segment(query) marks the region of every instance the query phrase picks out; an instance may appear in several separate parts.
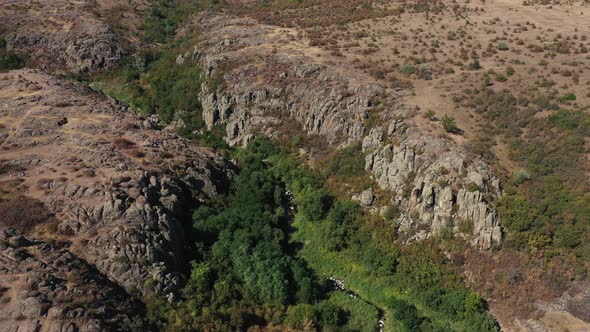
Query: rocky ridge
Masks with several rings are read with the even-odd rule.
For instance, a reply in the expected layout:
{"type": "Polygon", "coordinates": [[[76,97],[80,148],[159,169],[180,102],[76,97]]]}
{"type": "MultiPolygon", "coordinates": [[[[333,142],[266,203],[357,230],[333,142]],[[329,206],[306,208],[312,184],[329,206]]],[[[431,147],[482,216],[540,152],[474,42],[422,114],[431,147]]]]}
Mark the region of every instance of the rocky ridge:
{"type": "Polygon", "coordinates": [[[0,290],[0,298],[3,304],[0,310],[0,320],[3,321],[1,331],[38,331],[42,328],[46,331],[95,331],[114,330],[131,321],[136,316],[144,311],[143,304],[133,299],[119,286],[110,281],[87,262],[74,255],[63,245],[37,240],[32,240],[12,229],[1,229],[0,234],[0,282],[2,286],[0,290]]]}
{"type": "Polygon", "coordinates": [[[222,78],[226,84],[221,88],[213,89],[205,83],[202,90],[203,112],[207,125],[223,124],[226,128],[226,140],[231,144],[244,144],[258,132],[272,136],[288,130],[287,119],[294,119],[307,134],[321,135],[329,145],[338,148],[361,142],[366,156],[366,167],[380,187],[395,192],[395,198],[389,204],[401,207],[403,212],[394,223],[410,240],[425,238],[439,233],[445,227],[470,239],[474,245],[486,249],[502,240],[501,225],[490,203],[501,193],[500,182],[486,165],[478,160],[470,160],[456,143],[430,132],[418,119],[416,112],[403,104],[404,91],[393,90],[354,70],[343,71],[333,64],[338,60],[321,50],[308,46],[294,31],[260,24],[253,19],[234,17],[211,13],[203,13],[196,17],[180,34],[199,33],[200,41],[191,52],[179,55],[178,62],[193,60],[203,67],[207,76],[212,79],[222,78]]]}
{"type": "Polygon", "coordinates": [[[259,25],[254,20],[204,13],[191,22],[186,30],[198,29],[203,42],[195,47],[193,51],[180,56],[179,60],[190,58],[202,65],[208,77],[213,78],[221,75],[230,88],[226,90],[212,90],[207,84],[203,85],[202,98],[204,119],[209,127],[221,122],[226,124],[227,140],[231,145],[247,143],[254,131],[265,131],[270,134],[272,129],[286,117],[297,119],[305,133],[323,135],[331,145],[346,145],[359,140],[363,134],[363,122],[369,115],[368,110],[372,107],[371,98],[383,92],[383,88],[377,84],[350,88],[338,77],[336,72],[330,71],[322,64],[311,62],[303,52],[289,46],[294,37],[278,28],[259,25]],[[287,47],[279,52],[272,47],[287,47]],[[241,29],[234,29],[238,24],[241,29]]]}
{"type": "Polygon", "coordinates": [[[39,67],[54,70],[63,70],[73,72],[92,72],[100,70],[113,68],[121,57],[123,53],[122,38],[113,32],[112,28],[96,13],[96,2],[88,0],[81,1],[53,0],[34,1],[30,0],[1,0],[0,5],[0,32],[6,41],[7,47],[10,51],[25,55],[33,60],[39,67]]]}
{"type": "MultiPolygon", "coordinates": [[[[190,218],[190,211],[201,198],[216,195],[226,184],[227,164],[223,158],[178,137],[171,132],[154,129],[155,121],[140,118],[121,104],[81,84],[56,78],[36,71],[22,70],[0,74],[0,146],[2,153],[0,164],[0,191],[4,202],[16,202],[22,197],[39,201],[51,216],[48,220],[25,223],[27,214],[3,218],[4,228],[3,251],[0,261],[1,279],[0,284],[7,293],[14,293],[18,286],[18,277],[26,267],[27,278],[37,274],[70,282],[64,275],[75,275],[80,268],[89,270],[87,277],[109,286],[98,290],[92,290],[81,284],[79,292],[88,294],[88,302],[97,307],[113,302],[112,309],[123,314],[132,310],[131,296],[158,293],[172,299],[182,285],[182,274],[187,265],[183,249],[187,244],[183,222],[190,218]],[[109,288],[119,296],[107,301],[109,288]],[[67,261],[62,265],[51,267],[49,262],[67,261]],[[33,258],[45,264],[36,263],[26,257],[33,251],[33,258]]],[[[0,315],[16,321],[21,318],[20,306],[31,301],[42,302],[45,308],[25,317],[40,325],[51,316],[51,324],[71,322],[79,330],[94,331],[103,330],[92,322],[114,316],[113,312],[82,309],[82,313],[70,318],[72,307],[57,306],[58,299],[69,296],[73,289],[56,287],[53,293],[38,292],[26,298],[10,296],[0,306],[0,315]]],[[[26,287],[39,290],[39,282],[33,280],[26,287]]]]}

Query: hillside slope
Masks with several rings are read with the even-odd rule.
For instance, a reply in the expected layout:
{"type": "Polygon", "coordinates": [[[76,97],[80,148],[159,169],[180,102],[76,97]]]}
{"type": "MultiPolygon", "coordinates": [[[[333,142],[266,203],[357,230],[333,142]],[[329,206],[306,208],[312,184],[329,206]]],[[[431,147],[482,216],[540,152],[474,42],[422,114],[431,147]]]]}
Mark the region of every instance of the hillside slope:
{"type": "Polygon", "coordinates": [[[102,330],[103,323],[119,324],[125,320],[116,318],[117,311],[131,318],[136,314],[132,296],[156,293],[173,298],[181,286],[187,262],[183,254],[187,241],[184,229],[188,207],[198,204],[197,197],[216,196],[226,185],[226,163],[224,159],[168,132],[157,130],[149,119],[141,119],[123,105],[81,84],[63,80],[33,70],[20,70],[0,74],[0,176],[2,244],[2,317],[5,324],[40,324],[44,327],[73,324],[82,330],[102,330]]]}

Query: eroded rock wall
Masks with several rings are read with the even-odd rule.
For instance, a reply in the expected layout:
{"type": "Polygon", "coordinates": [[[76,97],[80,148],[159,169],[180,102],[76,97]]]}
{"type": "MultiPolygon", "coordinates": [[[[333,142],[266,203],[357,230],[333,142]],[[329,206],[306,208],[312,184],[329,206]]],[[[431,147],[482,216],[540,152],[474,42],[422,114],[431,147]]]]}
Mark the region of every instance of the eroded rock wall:
{"type": "Polygon", "coordinates": [[[424,135],[415,131],[410,123],[408,128],[403,120],[395,119],[386,127],[375,127],[363,140],[363,150],[366,154],[366,169],[371,172],[379,186],[393,191],[395,195],[393,204],[403,207],[403,212],[398,221],[398,227],[406,232],[416,228],[416,224],[424,226],[421,230],[412,234],[410,239],[420,239],[439,233],[445,228],[450,228],[454,233],[470,238],[473,244],[488,250],[494,243],[499,244],[503,238],[498,217],[490,204],[502,193],[499,179],[493,176],[489,167],[477,160],[468,162],[466,155],[449,141],[424,135]]]}

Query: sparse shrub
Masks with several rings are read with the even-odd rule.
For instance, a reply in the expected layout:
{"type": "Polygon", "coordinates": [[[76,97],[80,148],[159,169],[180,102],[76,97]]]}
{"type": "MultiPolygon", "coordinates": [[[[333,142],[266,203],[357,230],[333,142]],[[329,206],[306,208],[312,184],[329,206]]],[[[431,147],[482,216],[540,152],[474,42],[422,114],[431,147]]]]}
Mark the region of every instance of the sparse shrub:
{"type": "Polygon", "coordinates": [[[436,119],[436,113],[434,112],[435,111],[429,110],[425,112],[425,117],[429,119],[431,121],[435,121],[436,119]]]}
{"type": "Polygon", "coordinates": [[[501,42],[496,45],[496,49],[503,51],[505,51],[509,49],[508,45],[504,42],[501,42]]]}
{"type": "Polygon", "coordinates": [[[463,234],[470,235],[473,233],[473,226],[474,226],[472,221],[463,219],[459,219],[458,224],[458,231],[463,234]]]}
{"type": "Polygon", "coordinates": [[[497,81],[502,82],[506,82],[508,79],[506,75],[500,74],[496,74],[496,77],[495,77],[497,81]]]}
{"type": "Polygon", "coordinates": [[[120,137],[113,139],[113,144],[119,149],[130,149],[134,147],[135,147],[135,143],[127,139],[120,137]]]}
{"type": "Polygon", "coordinates": [[[27,232],[33,229],[37,225],[46,222],[51,218],[51,214],[49,212],[40,201],[23,196],[21,196],[16,198],[7,200],[0,200],[0,226],[5,227],[10,227],[22,232],[27,232]]]}
{"type": "Polygon", "coordinates": [[[522,170],[517,170],[513,175],[514,183],[518,185],[530,180],[531,178],[531,176],[529,172],[525,170],[521,169],[522,170]]]}
{"type": "Polygon", "coordinates": [[[160,154],[160,157],[163,159],[170,159],[174,157],[174,155],[172,153],[168,152],[165,151],[160,154]]]}
{"type": "Polygon", "coordinates": [[[472,182],[468,184],[467,189],[470,192],[480,191],[482,188],[478,185],[472,182]]]}
{"type": "Polygon", "coordinates": [[[427,64],[421,64],[419,68],[419,76],[421,79],[428,80],[432,80],[432,74],[427,64]]]}
{"type": "Polygon", "coordinates": [[[470,63],[468,68],[471,70],[477,70],[481,69],[481,65],[479,61],[479,59],[475,58],[477,59],[472,59],[474,60],[470,63]]]}
{"type": "Polygon", "coordinates": [[[442,125],[446,132],[453,133],[458,133],[459,131],[455,118],[451,116],[449,116],[445,114],[442,119],[442,125]]]}
{"type": "Polygon", "coordinates": [[[407,75],[410,75],[415,73],[416,72],[416,68],[414,66],[410,65],[405,65],[400,68],[400,73],[407,75]]]}
{"type": "Polygon", "coordinates": [[[385,206],[382,211],[381,215],[384,219],[388,221],[392,221],[399,217],[400,213],[400,211],[399,207],[395,206],[385,206]]]}
{"type": "Polygon", "coordinates": [[[448,180],[443,178],[442,178],[437,181],[437,186],[441,188],[444,188],[448,186],[449,184],[448,180]]]}
{"type": "Polygon", "coordinates": [[[138,149],[134,149],[130,151],[130,155],[136,158],[142,158],[146,156],[146,154],[142,151],[138,149]]]}
{"type": "Polygon", "coordinates": [[[95,171],[91,169],[87,169],[82,172],[82,174],[83,176],[88,177],[95,177],[96,175],[95,171]]]}
{"type": "Polygon", "coordinates": [[[6,40],[0,37],[0,70],[5,70],[18,69],[24,67],[24,61],[19,56],[12,52],[6,49],[6,40]]]}
{"type": "Polygon", "coordinates": [[[355,145],[339,150],[334,153],[326,167],[328,176],[339,176],[345,178],[349,178],[361,176],[365,174],[365,162],[360,143],[355,145]]]}

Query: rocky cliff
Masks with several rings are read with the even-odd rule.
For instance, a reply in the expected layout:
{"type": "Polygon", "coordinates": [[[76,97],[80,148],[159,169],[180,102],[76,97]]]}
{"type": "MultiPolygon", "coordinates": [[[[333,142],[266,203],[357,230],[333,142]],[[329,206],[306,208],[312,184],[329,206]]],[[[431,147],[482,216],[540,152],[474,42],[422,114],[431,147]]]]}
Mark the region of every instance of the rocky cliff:
{"type": "Polygon", "coordinates": [[[3,289],[0,318],[22,328],[24,319],[31,326],[55,327],[56,331],[75,329],[86,331],[101,330],[112,319],[120,324],[126,320],[113,318],[119,313],[130,320],[136,304],[131,296],[158,293],[171,299],[182,284],[181,275],[189,264],[183,254],[187,241],[184,230],[190,220],[190,210],[203,198],[216,195],[226,184],[226,164],[224,159],[169,132],[155,129],[153,121],[141,119],[123,105],[80,84],[62,80],[32,70],[21,70],[0,74],[0,193],[1,225],[0,285],[3,289]],[[37,206],[39,210],[30,213],[28,206],[37,206]],[[47,211],[46,216],[39,219],[40,211],[47,211]]]}
{"type": "Polygon", "coordinates": [[[204,117],[208,125],[221,124],[226,125],[227,141],[231,144],[244,144],[258,132],[273,136],[289,130],[286,119],[294,119],[305,133],[321,135],[326,143],[337,149],[361,141],[366,155],[366,167],[380,188],[394,192],[395,198],[387,204],[400,207],[403,212],[394,225],[411,240],[435,235],[445,228],[470,239],[473,244],[485,249],[501,241],[502,233],[498,218],[490,203],[502,192],[499,181],[487,166],[477,159],[470,159],[457,143],[435,132],[417,116],[417,112],[403,104],[406,91],[389,88],[356,69],[344,70],[340,59],[312,46],[293,30],[263,25],[252,19],[204,13],[194,19],[180,34],[198,33],[200,38],[193,51],[179,55],[178,62],[192,60],[202,66],[210,80],[222,78],[225,83],[222,87],[203,84],[202,95],[204,117]]]}
{"type": "Polygon", "coordinates": [[[464,152],[447,140],[422,134],[419,125],[410,119],[402,120],[398,118],[391,121],[389,125],[373,128],[363,140],[363,150],[366,154],[366,169],[371,172],[379,186],[391,190],[396,194],[392,204],[401,207],[404,212],[397,221],[396,225],[412,239],[421,239],[448,229],[454,233],[469,238],[474,245],[486,249],[501,242],[502,235],[498,217],[491,205],[501,192],[499,179],[491,175],[489,167],[479,161],[469,161],[464,152]]]}
{"type": "Polygon", "coordinates": [[[213,89],[207,84],[203,85],[202,98],[204,117],[209,127],[219,122],[227,124],[227,139],[230,144],[245,144],[256,130],[272,134],[272,128],[286,118],[297,119],[305,133],[322,135],[334,146],[346,145],[361,140],[364,128],[363,123],[369,115],[372,104],[371,99],[384,91],[378,84],[357,86],[350,86],[340,78],[338,73],[324,64],[311,61],[304,51],[298,49],[298,43],[291,31],[257,24],[254,20],[206,13],[193,20],[180,35],[187,34],[197,28],[203,42],[195,46],[194,51],[180,56],[180,62],[189,57],[202,65],[208,77],[213,78],[222,77],[228,89],[213,89]]]}

